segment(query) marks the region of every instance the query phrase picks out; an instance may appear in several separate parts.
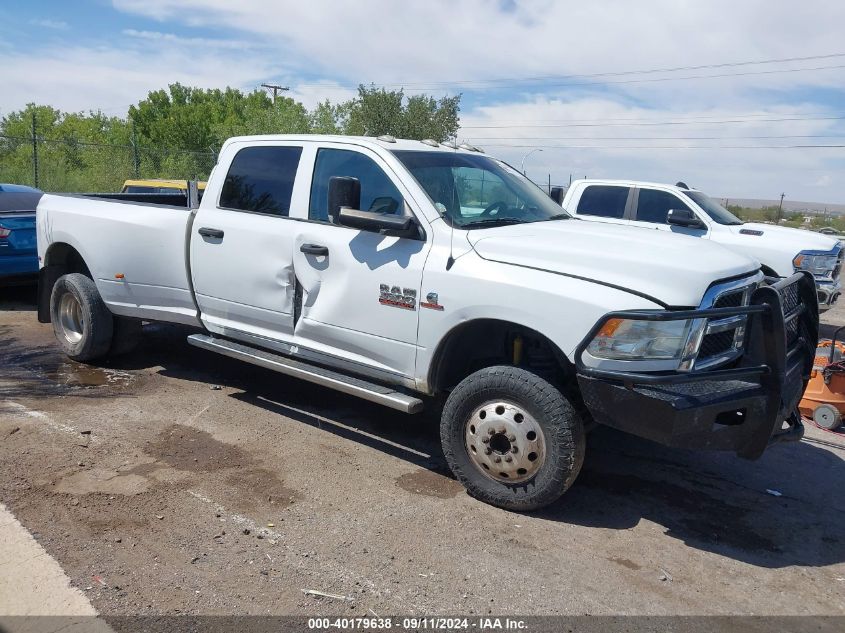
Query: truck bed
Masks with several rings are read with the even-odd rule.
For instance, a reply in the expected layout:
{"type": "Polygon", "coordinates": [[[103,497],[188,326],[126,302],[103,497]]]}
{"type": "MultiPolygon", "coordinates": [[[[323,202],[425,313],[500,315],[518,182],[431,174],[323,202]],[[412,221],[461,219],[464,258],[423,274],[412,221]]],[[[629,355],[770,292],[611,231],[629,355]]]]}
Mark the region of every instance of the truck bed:
{"type": "Polygon", "coordinates": [[[102,199],[83,196],[46,194],[40,199],[37,211],[38,248],[40,257],[49,265],[50,255],[46,251],[47,247],[62,249],[66,245],[76,250],[86,263],[105,302],[113,313],[120,315],[198,325],[197,310],[192,294],[185,238],[193,220],[193,211],[187,207],[102,199]]]}

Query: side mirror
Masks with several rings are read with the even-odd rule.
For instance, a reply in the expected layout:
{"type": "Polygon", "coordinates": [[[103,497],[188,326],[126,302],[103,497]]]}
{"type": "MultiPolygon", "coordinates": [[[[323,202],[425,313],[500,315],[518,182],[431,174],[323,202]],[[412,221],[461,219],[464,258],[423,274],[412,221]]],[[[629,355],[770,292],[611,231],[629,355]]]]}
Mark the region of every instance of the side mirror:
{"type": "Polygon", "coordinates": [[[344,206],[339,209],[339,224],[352,228],[385,234],[390,236],[414,238],[419,237],[419,230],[413,218],[406,215],[386,215],[381,213],[350,208],[344,206]]]}
{"type": "Polygon", "coordinates": [[[690,228],[705,228],[705,226],[697,216],[690,209],[670,209],[667,214],[667,223],[671,225],[680,226],[690,228]]]}
{"type": "Polygon", "coordinates": [[[329,179],[327,202],[327,212],[329,220],[336,224],[340,224],[340,213],[343,208],[354,209],[359,209],[361,194],[360,183],[358,179],[352,177],[340,176],[334,176],[329,179]]]}
{"type": "Polygon", "coordinates": [[[564,189],[561,187],[552,187],[550,193],[550,198],[559,205],[563,205],[562,204],[564,197],[564,189]]]}

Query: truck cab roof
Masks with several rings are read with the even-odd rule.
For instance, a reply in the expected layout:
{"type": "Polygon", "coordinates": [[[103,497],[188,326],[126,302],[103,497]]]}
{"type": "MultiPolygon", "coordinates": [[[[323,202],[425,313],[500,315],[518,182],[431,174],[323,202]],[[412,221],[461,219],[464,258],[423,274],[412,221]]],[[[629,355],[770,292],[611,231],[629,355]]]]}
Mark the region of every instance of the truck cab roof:
{"type": "Polygon", "coordinates": [[[680,192],[701,191],[693,187],[681,187],[677,185],[656,182],[625,179],[593,179],[588,178],[573,181],[572,185],[585,183],[633,187],[643,187],[656,188],[680,192]]]}
{"type": "Polygon", "coordinates": [[[307,134],[277,134],[275,135],[257,135],[234,137],[227,140],[223,145],[223,149],[232,144],[252,144],[264,141],[283,141],[351,144],[375,149],[400,150],[436,151],[470,153],[484,153],[481,149],[468,144],[454,144],[449,141],[440,142],[430,139],[421,140],[399,139],[386,135],[376,137],[368,136],[323,135],[307,134]]]}

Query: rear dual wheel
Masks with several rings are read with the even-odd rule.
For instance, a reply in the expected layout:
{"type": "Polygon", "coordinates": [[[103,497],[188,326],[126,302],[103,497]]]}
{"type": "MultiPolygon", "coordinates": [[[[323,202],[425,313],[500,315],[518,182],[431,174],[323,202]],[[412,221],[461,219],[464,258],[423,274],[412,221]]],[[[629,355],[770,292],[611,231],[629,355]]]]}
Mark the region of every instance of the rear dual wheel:
{"type": "Polygon", "coordinates": [[[538,375],[517,367],[497,366],[481,370],[464,379],[452,392],[446,401],[441,420],[441,440],[447,461],[454,474],[472,496],[496,506],[511,510],[524,511],[541,508],[555,501],[572,485],[583,463],[586,439],[582,422],[572,405],[559,389],[538,375]]]}
{"type": "Polygon", "coordinates": [[[83,362],[94,360],[105,356],[126,353],[134,347],[139,338],[141,325],[140,321],[113,316],[102,299],[92,279],[80,273],[65,274],[57,280],[52,291],[50,303],[51,318],[57,342],[66,355],[73,360],[83,362]]]}

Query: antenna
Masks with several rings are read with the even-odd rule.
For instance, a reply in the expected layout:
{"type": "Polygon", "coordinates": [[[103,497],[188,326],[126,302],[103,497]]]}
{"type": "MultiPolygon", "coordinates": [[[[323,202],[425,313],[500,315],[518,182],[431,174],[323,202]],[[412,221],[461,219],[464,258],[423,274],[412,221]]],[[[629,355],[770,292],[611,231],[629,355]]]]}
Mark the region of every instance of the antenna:
{"type": "MultiPolygon", "coordinates": [[[[454,226],[455,222],[453,218],[449,218],[450,224],[450,245],[449,256],[446,265],[446,272],[451,269],[455,262],[453,250],[454,226]]],[[[452,148],[454,154],[457,154],[458,147],[457,142],[457,136],[455,136],[454,140],[443,143],[443,145],[452,148]]],[[[452,181],[452,196],[453,200],[457,198],[455,181],[453,176],[452,181]]]]}

